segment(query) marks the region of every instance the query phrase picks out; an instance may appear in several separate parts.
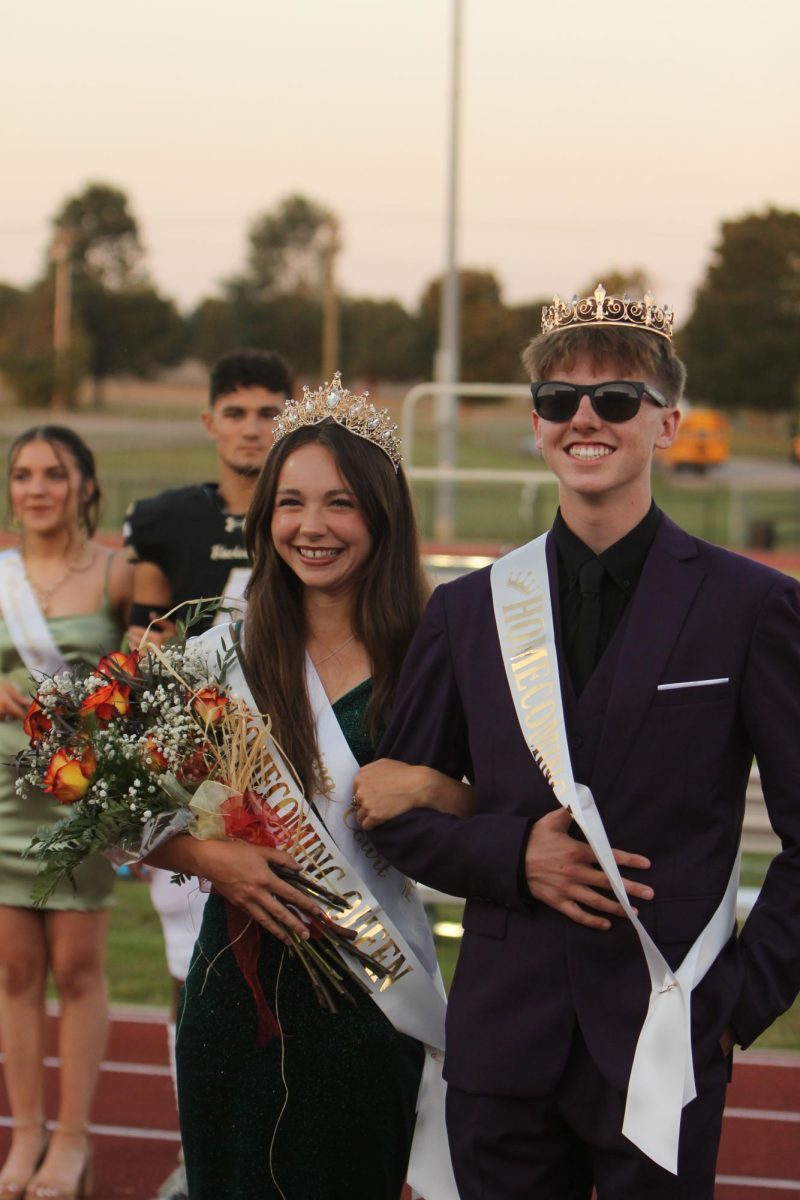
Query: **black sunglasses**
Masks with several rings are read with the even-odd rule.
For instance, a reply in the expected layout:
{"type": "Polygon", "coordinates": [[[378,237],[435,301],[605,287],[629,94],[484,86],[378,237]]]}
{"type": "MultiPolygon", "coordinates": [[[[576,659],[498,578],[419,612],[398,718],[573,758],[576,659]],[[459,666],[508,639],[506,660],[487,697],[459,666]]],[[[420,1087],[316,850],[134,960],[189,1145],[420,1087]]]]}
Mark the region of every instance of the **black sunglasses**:
{"type": "Polygon", "coordinates": [[[644,394],[661,407],[668,407],[669,403],[661,393],[650,385],[643,382],[621,381],[611,381],[593,385],[576,384],[554,381],[531,383],[534,410],[543,419],[551,422],[566,423],[576,414],[582,395],[589,395],[593,410],[605,423],[621,423],[631,420],[639,411],[644,394]]]}

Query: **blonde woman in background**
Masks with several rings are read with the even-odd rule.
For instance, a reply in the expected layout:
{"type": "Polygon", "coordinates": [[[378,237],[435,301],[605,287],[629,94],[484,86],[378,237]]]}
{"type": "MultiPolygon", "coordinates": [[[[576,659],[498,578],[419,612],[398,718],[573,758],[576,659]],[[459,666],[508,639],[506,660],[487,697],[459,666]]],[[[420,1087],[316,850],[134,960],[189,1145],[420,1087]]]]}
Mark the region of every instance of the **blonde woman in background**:
{"type": "Polygon", "coordinates": [[[76,888],[62,884],[41,908],[34,908],[30,897],[37,863],[23,855],[38,827],[53,823],[61,813],[53,796],[43,793],[19,797],[11,761],[28,743],[23,724],[37,680],[75,662],[96,663],[102,654],[118,647],[130,603],[132,569],[122,556],[94,542],[100,496],[93,454],[78,435],[68,428],[51,425],[26,430],[12,445],[8,460],[8,501],[14,521],[20,530],[19,546],[0,554],[0,769],[0,1033],[3,1042],[5,1080],[13,1119],[11,1148],[0,1173],[0,1200],[68,1200],[88,1194],[91,1171],[87,1124],[109,1023],[105,952],[114,874],[105,859],[90,860],[76,875],[76,888]],[[48,974],[53,978],[59,1001],[60,1100],[56,1121],[48,1138],[44,1109],[45,999],[48,974]]]}

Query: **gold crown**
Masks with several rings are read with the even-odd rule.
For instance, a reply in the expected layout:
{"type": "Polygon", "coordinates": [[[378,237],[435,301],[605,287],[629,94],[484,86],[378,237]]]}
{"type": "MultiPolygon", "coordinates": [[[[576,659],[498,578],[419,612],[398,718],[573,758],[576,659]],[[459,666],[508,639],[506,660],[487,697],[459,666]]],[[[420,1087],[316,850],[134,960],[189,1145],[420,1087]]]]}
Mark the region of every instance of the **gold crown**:
{"type": "Polygon", "coordinates": [[[397,435],[398,428],[385,408],[379,409],[367,401],[369,393],[354,394],[342,386],[340,372],[336,371],[332,383],[325,382],[316,392],[304,386],[301,401],[288,400],[281,416],[275,418],[273,436],[275,444],[295,430],[305,426],[313,426],[329,418],[353,434],[373,443],[387,455],[396,472],[401,465],[400,440],[397,435]]]}
{"type": "Polygon", "coordinates": [[[671,342],[674,314],[669,306],[660,307],[654,301],[650,291],[646,292],[642,300],[635,300],[625,294],[622,298],[608,295],[603,285],[599,283],[592,296],[580,299],[575,295],[570,303],[566,303],[556,296],[552,304],[542,309],[542,334],[547,335],[561,330],[589,326],[597,327],[608,326],[642,329],[659,335],[671,342]]]}

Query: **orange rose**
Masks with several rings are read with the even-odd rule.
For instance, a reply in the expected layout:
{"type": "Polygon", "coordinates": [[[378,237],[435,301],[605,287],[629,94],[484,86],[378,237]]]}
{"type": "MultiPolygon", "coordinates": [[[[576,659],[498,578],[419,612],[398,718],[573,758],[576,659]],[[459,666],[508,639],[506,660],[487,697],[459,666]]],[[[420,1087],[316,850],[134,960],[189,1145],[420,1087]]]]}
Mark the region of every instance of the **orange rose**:
{"type": "Polygon", "coordinates": [[[152,735],[148,735],[144,740],[143,747],[143,756],[146,768],[154,773],[163,771],[168,766],[167,759],[162,750],[152,735]]]}
{"type": "Polygon", "coordinates": [[[48,766],[43,783],[43,790],[53,795],[59,804],[71,804],[80,799],[86,792],[96,768],[96,758],[89,747],[80,754],[70,754],[69,750],[62,748],[54,754],[48,766]]]}
{"type": "Polygon", "coordinates": [[[120,651],[116,651],[103,657],[95,669],[96,673],[103,675],[112,680],[118,680],[120,674],[124,675],[135,676],[137,672],[139,660],[139,655],[137,651],[133,651],[127,655],[120,651]]]}
{"type": "Polygon", "coordinates": [[[193,698],[192,704],[195,714],[204,725],[214,725],[220,721],[226,708],[230,703],[229,698],[215,687],[206,687],[196,692],[193,698]]]}
{"type": "Polygon", "coordinates": [[[34,698],[25,717],[23,724],[24,730],[29,737],[30,745],[34,746],[52,730],[52,723],[50,719],[44,712],[38,700],[34,698]]]}
{"type": "Polygon", "coordinates": [[[86,697],[81,706],[81,716],[94,712],[100,724],[107,724],[116,716],[123,716],[127,714],[130,708],[130,688],[117,682],[111,682],[99,688],[86,697]]]}

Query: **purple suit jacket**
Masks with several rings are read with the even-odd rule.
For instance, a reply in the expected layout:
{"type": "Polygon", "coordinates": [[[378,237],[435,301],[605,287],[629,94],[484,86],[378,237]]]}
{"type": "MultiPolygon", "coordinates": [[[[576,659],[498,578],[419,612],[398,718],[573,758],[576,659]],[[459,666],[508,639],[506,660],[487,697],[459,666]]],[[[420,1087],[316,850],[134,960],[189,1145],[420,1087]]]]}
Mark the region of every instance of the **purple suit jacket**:
{"type": "MultiPolygon", "coordinates": [[[[655,900],[637,903],[643,921],[672,965],[676,967],[713,913],[725,889],[740,837],[752,754],[757,756],[770,819],[784,846],[769,870],[761,896],[738,938],[733,937],[692,997],[695,1063],[719,1054],[718,1037],[730,1022],[745,1046],[791,1004],[800,987],[800,585],[777,572],[692,537],[663,516],[634,595],[608,650],[578,701],[562,664],[562,687],[576,779],[591,787],[613,846],[647,855],[653,867],[641,876],[654,887],[655,900]],[[658,691],[660,683],[724,679],[714,686],[658,691]]],[[[463,1090],[503,1095],[544,1095],[563,1071],[576,1020],[596,1063],[611,1083],[625,1089],[649,994],[649,981],[638,939],[626,919],[614,919],[608,932],[586,929],[519,892],[519,867],[530,824],[557,804],[524,744],[501,663],[487,568],[436,589],[409,651],[380,755],[428,765],[475,784],[476,814],[464,819],[420,808],[374,830],[374,842],[409,876],[466,900],[463,942],[449,1000],[446,1079],[463,1090]]],[[[547,550],[554,612],[558,611],[557,566],[552,538],[547,550]]]]}

